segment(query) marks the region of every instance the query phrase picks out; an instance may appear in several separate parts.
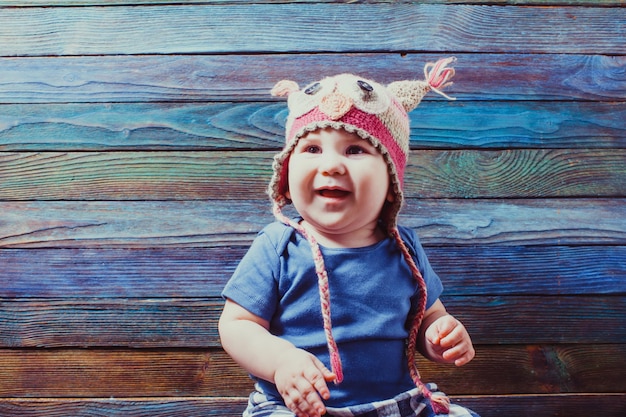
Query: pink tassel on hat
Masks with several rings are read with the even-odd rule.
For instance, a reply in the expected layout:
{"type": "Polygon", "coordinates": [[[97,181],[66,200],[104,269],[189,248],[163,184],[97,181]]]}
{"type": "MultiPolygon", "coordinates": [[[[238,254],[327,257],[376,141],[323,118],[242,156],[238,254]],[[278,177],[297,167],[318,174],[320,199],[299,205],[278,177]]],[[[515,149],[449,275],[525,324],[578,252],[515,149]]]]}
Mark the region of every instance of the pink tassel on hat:
{"type": "Polygon", "coordinates": [[[453,84],[453,82],[449,81],[455,74],[454,68],[446,67],[450,64],[456,61],[456,57],[450,57],[448,58],[441,59],[434,63],[427,63],[424,68],[425,78],[432,91],[437,93],[450,100],[455,100],[455,98],[450,97],[440,90],[453,84]]]}

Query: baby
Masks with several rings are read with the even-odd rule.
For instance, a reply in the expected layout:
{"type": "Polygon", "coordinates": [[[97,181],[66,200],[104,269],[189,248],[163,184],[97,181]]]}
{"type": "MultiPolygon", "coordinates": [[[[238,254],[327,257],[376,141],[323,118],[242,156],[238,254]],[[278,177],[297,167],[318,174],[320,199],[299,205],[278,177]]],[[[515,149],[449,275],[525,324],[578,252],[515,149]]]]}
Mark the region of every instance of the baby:
{"type": "Polygon", "coordinates": [[[277,221],[262,229],[222,293],[226,300],[219,327],[223,348],[257,381],[244,416],[379,416],[395,417],[444,415],[477,416],[474,412],[454,404],[432,384],[422,383],[414,358],[416,349],[430,360],[463,366],[475,356],[471,338],[463,325],[447,312],[439,298],[443,284],[431,267],[414,231],[396,224],[403,201],[403,176],[409,153],[409,111],[415,108],[430,89],[442,94],[439,89],[449,85],[455,70],[447,67],[454,57],[425,66],[426,81],[399,81],[385,86],[347,73],[327,78],[301,89],[293,81],[278,82],[272,94],[288,97],[289,112],[285,148],[275,157],[269,191],[277,221]],[[288,204],[293,204],[298,216],[291,219],[281,211],[288,204]]]}

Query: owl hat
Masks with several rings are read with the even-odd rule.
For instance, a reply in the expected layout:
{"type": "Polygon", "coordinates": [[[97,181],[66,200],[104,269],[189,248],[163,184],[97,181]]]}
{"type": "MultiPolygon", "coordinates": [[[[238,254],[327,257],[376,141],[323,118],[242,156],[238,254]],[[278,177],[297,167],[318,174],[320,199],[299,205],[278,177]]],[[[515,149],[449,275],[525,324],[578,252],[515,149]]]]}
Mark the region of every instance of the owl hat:
{"type": "Polygon", "coordinates": [[[293,81],[284,80],[277,83],[271,93],[275,96],[288,97],[289,113],[286,124],[286,146],[274,157],[273,174],[268,191],[273,204],[273,213],[278,220],[292,227],[304,236],[310,244],[317,274],[324,328],[331,360],[331,367],[336,376],[336,384],[344,379],[338,348],[332,333],[330,305],[329,280],[320,248],[315,239],[299,224],[282,213],[281,209],[292,202],[287,198],[288,184],[288,164],[289,158],[299,139],[309,132],[326,128],[341,129],[355,134],[368,141],[381,152],[387,165],[390,179],[390,188],[394,196],[393,201],[382,210],[380,224],[396,242],[411,270],[420,290],[420,305],[414,318],[408,341],[407,353],[411,377],[424,396],[430,398],[434,411],[438,414],[448,412],[449,399],[440,393],[431,393],[422,382],[414,360],[417,336],[426,307],[426,284],[410,252],[401,238],[397,228],[397,217],[403,202],[403,184],[404,170],[408,160],[410,131],[408,112],[417,107],[426,93],[431,90],[449,98],[439,90],[453,83],[448,80],[454,75],[454,69],[446,67],[456,59],[452,57],[435,62],[426,64],[424,69],[425,81],[397,81],[385,86],[351,74],[343,74],[325,78],[302,89],[293,81]]]}

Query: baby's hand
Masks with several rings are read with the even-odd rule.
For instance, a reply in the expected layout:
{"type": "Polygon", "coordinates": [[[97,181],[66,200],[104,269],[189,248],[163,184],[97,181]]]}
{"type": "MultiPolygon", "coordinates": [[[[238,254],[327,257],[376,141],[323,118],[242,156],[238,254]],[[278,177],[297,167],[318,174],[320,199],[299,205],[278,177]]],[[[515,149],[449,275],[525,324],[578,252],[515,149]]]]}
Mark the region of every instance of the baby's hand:
{"type": "Polygon", "coordinates": [[[274,381],[279,392],[285,401],[285,405],[299,417],[319,417],[326,413],[325,405],[322,400],[330,398],[330,392],[326,383],[335,380],[336,375],[326,368],[323,363],[313,355],[301,349],[290,350],[281,360],[281,362],[274,375],[274,381]]]}
{"type": "Polygon", "coordinates": [[[426,330],[425,337],[431,351],[434,355],[436,360],[448,363],[453,363],[457,366],[463,366],[474,358],[475,353],[471,339],[463,324],[449,314],[441,317],[434,321],[426,330]]]}

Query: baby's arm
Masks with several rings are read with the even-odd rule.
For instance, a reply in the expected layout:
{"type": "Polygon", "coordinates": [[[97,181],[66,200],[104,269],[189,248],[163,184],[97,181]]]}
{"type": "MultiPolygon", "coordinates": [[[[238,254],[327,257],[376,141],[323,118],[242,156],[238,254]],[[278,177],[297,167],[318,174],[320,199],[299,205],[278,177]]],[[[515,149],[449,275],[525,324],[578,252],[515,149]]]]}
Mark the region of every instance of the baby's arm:
{"type": "Polygon", "coordinates": [[[453,363],[458,366],[464,365],[474,358],[475,353],[471,339],[463,324],[447,312],[441,301],[437,300],[431,307],[426,310],[419,333],[419,341],[418,345],[422,354],[429,359],[438,362],[449,363],[453,363]]]}
{"type": "Polygon", "coordinates": [[[227,300],[219,322],[219,329],[222,346],[235,361],[250,373],[258,377],[274,383],[284,399],[286,405],[299,417],[318,417],[325,413],[325,407],[321,399],[328,399],[330,395],[326,382],[334,380],[336,376],[330,371],[313,355],[296,347],[287,341],[269,333],[269,322],[251,313],[233,301],[227,300]]]}

